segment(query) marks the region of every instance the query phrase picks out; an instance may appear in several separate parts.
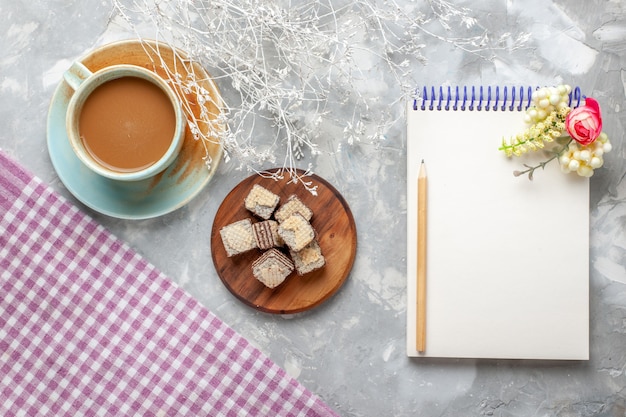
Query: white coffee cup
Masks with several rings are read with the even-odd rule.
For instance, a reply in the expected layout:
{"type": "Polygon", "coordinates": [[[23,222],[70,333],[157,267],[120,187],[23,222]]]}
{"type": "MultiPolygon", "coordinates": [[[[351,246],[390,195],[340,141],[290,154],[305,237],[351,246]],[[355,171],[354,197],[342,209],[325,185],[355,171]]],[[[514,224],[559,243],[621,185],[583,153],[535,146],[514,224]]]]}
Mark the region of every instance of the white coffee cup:
{"type": "Polygon", "coordinates": [[[185,135],[186,119],[180,101],[171,87],[155,73],[139,66],[129,65],[115,65],[93,72],[80,62],[75,62],[64,74],[64,79],[74,91],[69,101],[66,118],[66,128],[70,143],[75,153],[82,163],[97,174],[107,178],[123,181],[139,181],[155,176],[171,165],[178,155],[183,144],[185,135]],[[152,159],[139,165],[120,168],[106,162],[90,147],[85,134],[81,130],[81,116],[90,97],[96,97],[95,91],[104,91],[98,87],[112,88],[114,79],[118,81],[117,91],[126,93],[126,100],[118,100],[115,104],[97,107],[105,111],[95,112],[91,110],[91,119],[98,121],[97,135],[101,139],[97,144],[109,154],[127,157],[140,159],[146,155],[155,152],[157,148],[164,151],[160,157],[150,155],[152,159]],[[156,100],[134,102],[141,97],[132,96],[134,90],[122,87],[121,80],[148,88],[156,100]],[[154,149],[150,148],[151,134],[141,134],[137,131],[151,132],[155,128],[154,137],[160,137],[159,146],[154,145],[154,149]],[[170,104],[174,119],[172,121],[166,102],[155,89],[148,85],[145,81],[158,88],[165,96],[170,104]],[[167,119],[168,129],[157,130],[161,119],[167,119]],[[137,147],[132,149],[134,136],[142,136],[142,141],[137,141],[137,147]],[[158,112],[149,108],[158,100],[160,107],[158,112]],[[122,126],[133,125],[133,130],[122,130],[122,126]],[[129,110],[122,107],[132,102],[134,107],[129,110]],[[107,143],[108,139],[116,137],[118,142],[107,143]],[[115,116],[109,116],[109,108],[112,113],[116,111],[115,116]],[[122,136],[129,138],[121,144],[122,136]],[[166,117],[156,117],[160,113],[166,117]],[[170,126],[172,130],[170,137],[170,126]]]}

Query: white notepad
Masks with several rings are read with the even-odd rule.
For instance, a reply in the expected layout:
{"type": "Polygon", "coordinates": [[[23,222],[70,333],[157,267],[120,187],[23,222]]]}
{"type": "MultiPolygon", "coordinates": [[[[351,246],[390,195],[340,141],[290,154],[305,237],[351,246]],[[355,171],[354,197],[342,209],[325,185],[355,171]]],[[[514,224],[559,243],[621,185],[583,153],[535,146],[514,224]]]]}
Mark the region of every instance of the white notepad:
{"type": "MultiPolygon", "coordinates": [[[[506,157],[498,149],[503,139],[524,131],[523,111],[507,110],[414,110],[412,101],[407,109],[407,275],[408,279],[407,336],[407,356],[470,358],[547,359],[584,360],[589,357],[589,180],[574,174],[562,174],[556,160],[535,173],[533,182],[526,177],[514,177],[512,172],[532,160],[506,157]],[[416,352],[416,299],[417,177],[421,159],[425,161],[428,178],[426,346],[424,353],[416,352]]],[[[540,152],[533,155],[535,161],[545,160],[540,152]]]]}

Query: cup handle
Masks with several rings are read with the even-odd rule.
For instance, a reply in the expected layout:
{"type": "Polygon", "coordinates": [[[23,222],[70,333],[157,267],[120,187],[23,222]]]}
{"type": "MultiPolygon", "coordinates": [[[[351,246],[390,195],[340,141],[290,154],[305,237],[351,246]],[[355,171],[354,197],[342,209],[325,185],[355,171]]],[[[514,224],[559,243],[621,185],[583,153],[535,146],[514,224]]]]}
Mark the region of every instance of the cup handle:
{"type": "Polygon", "coordinates": [[[73,90],[77,90],[82,83],[89,77],[93,74],[89,69],[80,62],[75,61],[72,65],[63,75],[64,79],[70,86],[73,90]]]}

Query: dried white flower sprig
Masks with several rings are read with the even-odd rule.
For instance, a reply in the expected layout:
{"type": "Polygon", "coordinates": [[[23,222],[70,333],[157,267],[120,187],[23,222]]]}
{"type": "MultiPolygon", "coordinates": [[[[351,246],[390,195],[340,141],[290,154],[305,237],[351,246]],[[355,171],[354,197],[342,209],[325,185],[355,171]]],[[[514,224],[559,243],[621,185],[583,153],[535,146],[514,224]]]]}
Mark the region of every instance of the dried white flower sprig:
{"type": "MultiPolygon", "coordinates": [[[[521,46],[526,40],[524,33],[514,39],[507,33],[495,38],[466,10],[444,0],[431,0],[424,4],[407,3],[400,5],[394,0],[364,0],[342,1],[327,0],[271,2],[256,0],[113,0],[115,10],[113,20],[129,26],[139,37],[148,25],[157,40],[184,50],[189,59],[201,63],[211,74],[223,94],[224,103],[220,103],[225,129],[197,138],[222,143],[226,160],[238,160],[241,166],[253,171],[266,162],[281,163],[289,174],[296,175],[295,163],[307,153],[314,156],[322,152],[319,139],[336,130],[343,131],[342,141],[350,145],[367,141],[375,145],[381,144],[389,127],[402,119],[403,103],[416,84],[411,71],[423,61],[423,37],[427,35],[489,60],[498,49],[510,50],[521,46]],[[372,73],[386,79],[385,86],[394,89],[395,103],[376,103],[376,98],[363,94],[371,82],[372,73]],[[456,36],[453,30],[460,30],[467,36],[456,36]],[[444,35],[434,29],[436,22],[444,35]]],[[[191,84],[188,89],[208,99],[191,84]]],[[[176,81],[176,69],[170,69],[171,77],[176,81]]],[[[308,188],[307,181],[295,177],[308,188]]],[[[191,126],[195,134],[201,130],[191,126]]]]}

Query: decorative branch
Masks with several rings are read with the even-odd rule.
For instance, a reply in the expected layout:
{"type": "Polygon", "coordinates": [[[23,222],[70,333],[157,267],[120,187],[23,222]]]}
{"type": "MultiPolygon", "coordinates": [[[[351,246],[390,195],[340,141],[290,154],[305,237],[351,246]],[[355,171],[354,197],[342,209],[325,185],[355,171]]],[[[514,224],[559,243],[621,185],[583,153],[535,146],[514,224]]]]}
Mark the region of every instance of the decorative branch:
{"type": "MultiPolygon", "coordinates": [[[[319,138],[328,135],[324,130],[335,126],[344,132],[337,149],[344,142],[351,146],[366,142],[378,147],[385,139],[385,132],[402,118],[405,106],[400,106],[416,87],[412,71],[425,62],[423,36],[431,37],[487,59],[502,48],[503,42],[490,34],[467,9],[456,7],[446,0],[429,0],[425,14],[413,3],[399,5],[395,0],[358,0],[347,2],[316,0],[308,2],[260,2],[256,0],[113,0],[114,8],[113,19],[130,28],[141,39],[140,33],[146,25],[155,31],[156,40],[187,52],[189,62],[199,62],[208,70],[225,98],[220,104],[223,113],[219,117],[226,129],[213,131],[208,137],[198,134],[199,141],[218,141],[223,145],[225,161],[238,160],[240,168],[258,172],[261,165],[280,160],[285,169],[278,172],[296,175],[295,164],[307,154],[313,156],[320,154],[319,138]],[[375,71],[391,79],[384,88],[393,89],[391,96],[398,97],[393,103],[377,103],[363,92],[375,71]],[[446,36],[435,34],[434,21],[450,35],[446,36]],[[359,68],[363,61],[368,68],[359,68]]],[[[201,132],[198,126],[216,115],[201,113],[199,119],[191,122],[190,128],[195,133],[201,132]]],[[[192,80],[186,91],[199,97],[198,104],[210,97],[198,89],[192,80]]],[[[522,33],[506,51],[522,46],[527,40],[522,33]]],[[[168,68],[170,79],[180,82],[176,68],[168,68]]],[[[295,178],[308,188],[306,180],[295,178]]]]}
{"type": "Polygon", "coordinates": [[[524,163],[523,166],[528,169],[522,171],[516,170],[513,173],[514,176],[520,176],[528,174],[528,179],[532,181],[534,174],[535,170],[540,168],[543,170],[547,164],[556,159],[561,157],[565,151],[569,148],[570,143],[573,141],[570,137],[565,144],[561,146],[558,150],[550,152],[552,156],[534,166],[530,166],[524,163]]]}

